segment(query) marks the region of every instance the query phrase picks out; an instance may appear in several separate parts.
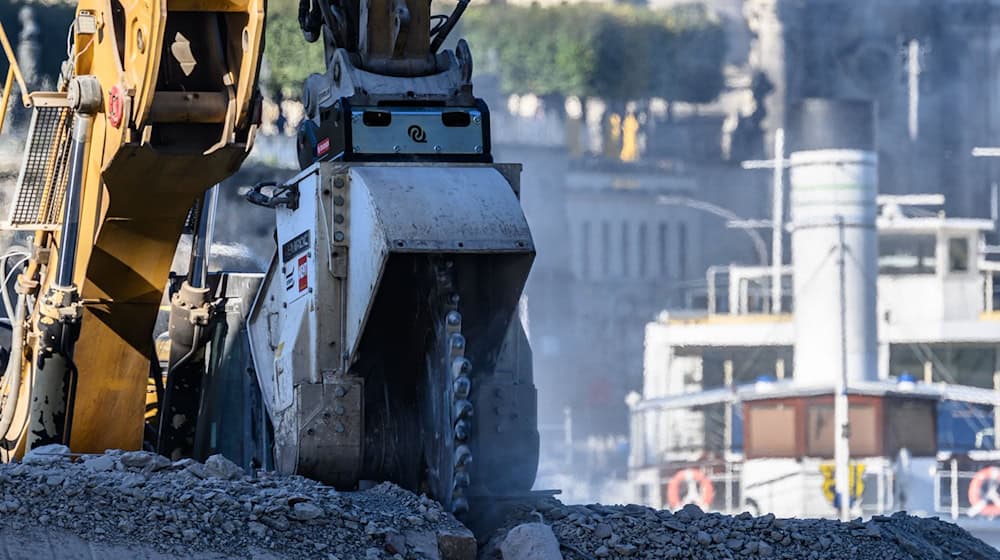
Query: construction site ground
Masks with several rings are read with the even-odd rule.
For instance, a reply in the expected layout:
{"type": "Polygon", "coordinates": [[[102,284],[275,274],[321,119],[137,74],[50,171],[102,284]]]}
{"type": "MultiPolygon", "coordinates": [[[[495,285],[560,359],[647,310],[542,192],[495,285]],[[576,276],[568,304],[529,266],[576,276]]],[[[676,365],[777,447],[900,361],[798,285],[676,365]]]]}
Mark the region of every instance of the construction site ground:
{"type": "Polygon", "coordinates": [[[0,559],[224,559],[239,558],[272,559],[301,558],[333,560],[416,559],[459,560],[489,559],[518,560],[647,558],[869,559],[1000,559],[1000,553],[951,523],[901,514],[843,523],[828,520],[719,515],[689,505],[674,513],[638,506],[566,505],[547,497],[507,505],[498,523],[477,541],[471,531],[431,500],[386,483],[361,491],[341,492],[305,478],[261,473],[253,477],[219,455],[201,463],[191,460],[171,461],[154,453],[110,451],[103,455],[71,456],[58,445],[31,452],[23,462],[0,465],[0,559]]]}

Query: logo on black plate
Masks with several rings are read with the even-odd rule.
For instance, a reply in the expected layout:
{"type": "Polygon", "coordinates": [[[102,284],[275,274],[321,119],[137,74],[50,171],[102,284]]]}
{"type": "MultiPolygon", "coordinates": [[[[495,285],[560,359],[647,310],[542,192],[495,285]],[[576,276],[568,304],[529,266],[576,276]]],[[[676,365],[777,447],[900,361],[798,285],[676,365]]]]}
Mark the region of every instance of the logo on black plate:
{"type": "Polygon", "coordinates": [[[424,129],[418,125],[411,125],[408,129],[408,134],[411,140],[417,143],[427,143],[426,134],[424,129]]]}

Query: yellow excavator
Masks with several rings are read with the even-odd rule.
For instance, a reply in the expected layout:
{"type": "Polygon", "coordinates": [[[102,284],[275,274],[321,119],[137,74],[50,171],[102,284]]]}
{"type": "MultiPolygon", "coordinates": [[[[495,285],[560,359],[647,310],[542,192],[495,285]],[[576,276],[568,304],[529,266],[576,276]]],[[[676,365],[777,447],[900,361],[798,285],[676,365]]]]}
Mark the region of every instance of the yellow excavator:
{"type": "Polygon", "coordinates": [[[307,114],[296,140],[302,172],[291,179],[261,183],[247,190],[246,201],[274,210],[276,244],[270,267],[241,299],[246,311],[219,336],[234,303],[230,279],[209,276],[207,235],[216,212],[206,190],[236,172],[253,145],[262,110],[258,81],[267,8],[265,0],[79,0],[71,30],[72,47],[55,92],[29,92],[20,78],[11,45],[0,27],[0,40],[10,65],[0,107],[0,124],[16,82],[32,115],[21,169],[4,229],[33,232],[31,247],[13,248],[1,257],[2,296],[13,334],[8,362],[0,378],[0,461],[10,461],[39,446],[63,443],[79,454],[148,447],[174,459],[222,450],[220,439],[253,440],[266,457],[230,457],[248,468],[270,467],[350,488],[369,480],[390,480],[430,494],[459,514],[478,499],[489,500],[530,491],[538,461],[537,405],[526,338],[518,317],[518,302],[535,252],[519,202],[519,166],[492,162],[488,107],[471,93],[472,58],[464,40],[453,50],[440,49],[468,5],[462,0],[450,14],[433,15],[427,0],[300,0],[299,19],[306,40],[323,42],[327,71],[309,77],[302,93],[307,114]],[[165,373],[156,358],[153,333],[166,289],[169,300],[169,358],[165,373]],[[167,286],[179,239],[186,230],[193,236],[190,270],[167,286]],[[219,389],[227,375],[253,394],[261,413],[232,404],[233,395],[219,389]],[[155,415],[147,419],[147,388],[155,385],[155,415]],[[236,349],[247,354],[243,361],[226,358],[236,349]]]}

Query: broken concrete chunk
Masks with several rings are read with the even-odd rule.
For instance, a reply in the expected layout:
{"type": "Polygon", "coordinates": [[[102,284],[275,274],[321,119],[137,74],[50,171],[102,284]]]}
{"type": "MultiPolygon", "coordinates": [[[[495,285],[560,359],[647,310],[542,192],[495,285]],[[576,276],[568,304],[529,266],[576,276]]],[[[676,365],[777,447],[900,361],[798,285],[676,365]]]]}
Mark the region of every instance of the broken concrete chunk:
{"type": "Polygon", "coordinates": [[[477,542],[472,532],[465,528],[453,528],[442,530],[438,532],[438,547],[440,556],[440,560],[475,560],[477,556],[477,542]]]}
{"type": "Polygon", "coordinates": [[[563,560],[559,544],[551,528],[543,523],[527,523],[513,527],[503,541],[500,548],[504,560],[563,560]]]}
{"type": "Polygon", "coordinates": [[[245,474],[242,468],[220,454],[216,454],[209,457],[205,462],[205,469],[208,475],[213,477],[220,478],[224,480],[234,480],[242,477],[245,474]]]}
{"type": "Polygon", "coordinates": [[[26,465],[48,465],[68,460],[70,456],[70,451],[67,446],[59,444],[50,444],[35,448],[25,454],[22,463],[26,465]]]}

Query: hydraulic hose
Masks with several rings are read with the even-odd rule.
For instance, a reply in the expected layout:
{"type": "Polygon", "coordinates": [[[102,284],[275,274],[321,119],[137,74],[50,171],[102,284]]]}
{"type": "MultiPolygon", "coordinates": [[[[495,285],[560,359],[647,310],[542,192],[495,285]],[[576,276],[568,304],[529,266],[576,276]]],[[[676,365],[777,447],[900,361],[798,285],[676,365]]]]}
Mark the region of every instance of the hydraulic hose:
{"type": "Polygon", "coordinates": [[[77,112],[75,117],[68,177],[63,210],[62,232],[59,249],[56,285],[64,287],[72,287],[78,241],[80,217],[80,207],[84,169],[93,121],[92,115],[77,112]]]}
{"type": "Polygon", "coordinates": [[[25,312],[27,305],[25,294],[19,294],[15,315],[12,321],[12,346],[9,359],[0,388],[0,395],[6,392],[7,400],[0,409],[0,437],[5,436],[12,423],[22,380],[24,331],[25,312]]]}
{"type": "Polygon", "coordinates": [[[442,26],[440,30],[436,35],[430,46],[430,51],[432,54],[436,53],[445,41],[450,33],[458,22],[469,4],[469,0],[459,0],[453,11],[446,22],[442,26]]]}

